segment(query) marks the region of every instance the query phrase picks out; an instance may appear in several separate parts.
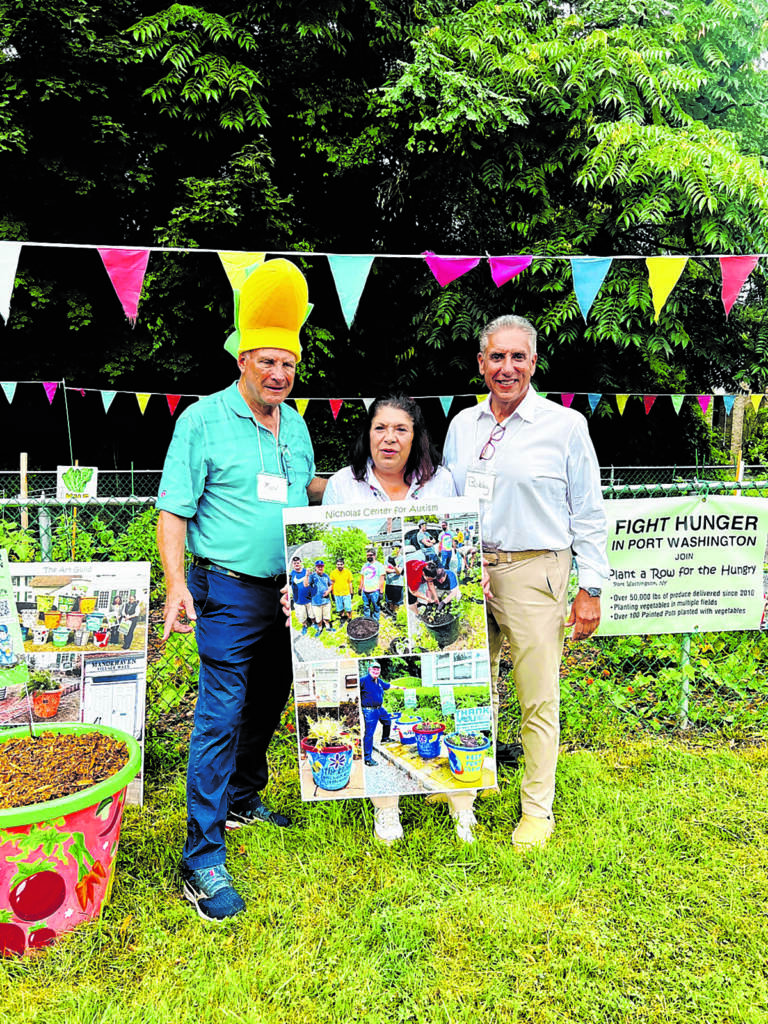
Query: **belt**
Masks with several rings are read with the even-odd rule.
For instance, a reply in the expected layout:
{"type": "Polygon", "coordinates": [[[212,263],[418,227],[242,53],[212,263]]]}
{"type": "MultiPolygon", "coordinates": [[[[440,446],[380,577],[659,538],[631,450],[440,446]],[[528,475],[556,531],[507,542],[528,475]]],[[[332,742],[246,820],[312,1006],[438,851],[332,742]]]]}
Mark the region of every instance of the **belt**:
{"type": "Polygon", "coordinates": [[[521,551],[503,551],[495,549],[487,549],[483,548],[483,559],[491,566],[507,563],[515,563],[546,554],[552,553],[550,549],[540,549],[521,551]]]}
{"type": "Polygon", "coordinates": [[[286,573],[279,573],[273,576],[263,577],[254,576],[227,568],[204,558],[194,555],[191,564],[204,570],[218,573],[247,583],[275,587],[282,587],[286,581],[286,573]]]}

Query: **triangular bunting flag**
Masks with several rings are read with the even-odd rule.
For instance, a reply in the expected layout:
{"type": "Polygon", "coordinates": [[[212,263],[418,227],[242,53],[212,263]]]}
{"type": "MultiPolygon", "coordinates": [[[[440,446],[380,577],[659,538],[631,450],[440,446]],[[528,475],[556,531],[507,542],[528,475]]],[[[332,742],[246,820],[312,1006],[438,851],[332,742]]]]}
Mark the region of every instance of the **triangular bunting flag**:
{"type": "Polygon", "coordinates": [[[439,396],[439,400],[445,416],[447,416],[453,400],[453,396],[439,396]]]}
{"type": "Polygon", "coordinates": [[[351,329],[360,298],[366,282],[369,271],[373,261],[374,256],[346,255],[335,254],[327,256],[347,326],[351,329]]]}
{"type": "Polygon", "coordinates": [[[711,402],[712,396],[710,395],[700,395],[696,397],[701,408],[702,413],[706,415],[708,409],[711,402]]]}
{"type": "Polygon", "coordinates": [[[583,318],[586,324],[589,311],[611,265],[613,259],[606,257],[575,257],[570,259],[574,289],[583,318]]]}
{"type": "Polygon", "coordinates": [[[58,382],[44,382],[43,386],[50,405],[52,402],[54,397],[58,386],[58,382]]]}
{"type": "Polygon", "coordinates": [[[588,393],[587,396],[591,411],[594,413],[597,407],[602,396],[602,393],[588,393]]]}
{"type": "Polygon", "coordinates": [[[173,416],[178,405],[180,400],[181,395],[166,394],[166,397],[171,417],[173,416]]]}
{"type": "Polygon", "coordinates": [[[148,401],[151,395],[150,393],[136,393],[136,396],[141,413],[144,414],[148,401]]]}
{"type": "Polygon", "coordinates": [[[0,247],[0,313],[7,324],[10,314],[10,303],[15,281],[19,257],[21,249],[21,243],[15,242],[1,242],[0,247]]]}
{"type": "Polygon", "coordinates": [[[735,396],[731,395],[724,395],[723,398],[724,407],[725,407],[726,416],[730,416],[735,400],[735,396]]]}
{"type": "Polygon", "coordinates": [[[138,304],[149,257],[149,249],[102,248],[98,249],[108,274],[125,313],[132,325],[136,323],[138,304]]]}
{"type": "Polygon", "coordinates": [[[745,282],[758,262],[758,256],[724,256],[719,259],[722,276],[722,288],[721,295],[725,311],[727,317],[745,282]]]}
{"type": "Polygon", "coordinates": [[[501,287],[505,283],[522,272],[532,264],[533,256],[502,256],[500,257],[489,257],[489,262],[492,278],[497,287],[501,287]]]}
{"type": "Polygon", "coordinates": [[[334,420],[336,420],[340,409],[342,405],[343,401],[342,399],[329,399],[330,405],[334,420]]]}
{"type": "Polygon", "coordinates": [[[17,386],[16,382],[2,382],[0,385],[10,405],[13,400],[15,392],[17,386]]]}
{"type": "Polygon", "coordinates": [[[649,274],[649,282],[653,300],[654,310],[654,321],[658,322],[660,313],[669,295],[679,279],[688,261],[688,257],[675,257],[661,256],[659,257],[647,257],[646,262],[649,274]]]}
{"type": "Polygon", "coordinates": [[[302,417],[303,418],[305,414],[309,399],[305,398],[298,398],[294,400],[297,410],[302,417]]]}
{"type": "Polygon", "coordinates": [[[563,406],[567,407],[571,406],[575,396],[575,393],[561,393],[561,399],[563,406]]]}
{"type": "Polygon", "coordinates": [[[542,399],[547,399],[549,393],[545,391],[539,391],[538,394],[542,399]]]}
{"type": "Polygon", "coordinates": [[[105,413],[107,413],[116,395],[116,391],[105,390],[107,391],[101,391],[101,396],[104,408],[105,413]]]}
{"type": "Polygon", "coordinates": [[[627,394],[616,394],[616,402],[619,413],[623,415],[625,408],[629,395],[627,394]]]}
{"type": "Polygon", "coordinates": [[[436,256],[432,251],[426,251],[422,253],[428,266],[442,288],[478,265],[480,258],[451,257],[436,256]]]}
{"type": "Polygon", "coordinates": [[[372,397],[364,397],[362,399],[367,413],[368,409],[369,410],[375,399],[372,397]]]}
{"type": "Polygon", "coordinates": [[[685,396],[677,394],[679,395],[670,395],[674,410],[679,415],[680,410],[685,396]]]}
{"type": "Polygon", "coordinates": [[[762,394],[750,394],[750,401],[752,405],[755,412],[757,412],[763,397],[762,394]]]}
{"type": "Polygon", "coordinates": [[[478,404],[482,403],[483,401],[487,399],[488,395],[486,394],[480,394],[475,396],[478,404]]]}
{"type": "Polygon", "coordinates": [[[218,254],[233,291],[240,291],[249,273],[257,266],[264,262],[266,256],[265,252],[218,251],[218,254]]]}
{"type": "Polygon", "coordinates": [[[644,395],[643,398],[644,406],[646,415],[648,414],[656,401],[657,395],[644,395]]]}

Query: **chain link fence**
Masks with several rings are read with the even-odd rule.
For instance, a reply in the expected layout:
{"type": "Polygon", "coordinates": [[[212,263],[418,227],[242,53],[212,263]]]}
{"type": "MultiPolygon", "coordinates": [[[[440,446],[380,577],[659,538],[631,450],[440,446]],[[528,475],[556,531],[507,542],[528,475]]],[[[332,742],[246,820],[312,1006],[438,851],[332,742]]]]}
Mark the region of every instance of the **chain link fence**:
{"type": "MultiPolygon", "coordinates": [[[[768,634],[761,631],[598,638],[576,644],[566,641],[561,675],[563,739],[574,743],[590,742],[612,730],[668,733],[683,729],[691,733],[721,732],[741,741],[763,734],[768,723],[768,634]]],[[[164,586],[155,540],[156,515],[153,496],[107,496],[75,506],[38,496],[22,500],[17,495],[0,498],[0,548],[6,548],[12,561],[59,561],[146,560],[152,565],[147,714],[150,763],[165,762],[175,752],[182,757],[194,705],[198,667],[194,634],[173,634],[166,645],[161,641],[164,586]]],[[[768,479],[717,480],[706,466],[707,478],[637,480],[643,467],[635,467],[636,477],[604,470],[605,498],[678,496],[706,491],[768,497],[768,479]]],[[[513,738],[520,721],[512,684],[503,688],[502,738],[513,738]]],[[[115,486],[130,491],[157,486],[159,472],[114,474],[115,486]]],[[[35,474],[40,491],[55,490],[55,474],[35,474]]],[[[675,467],[661,467],[660,478],[681,471],[675,467]]],[[[9,474],[4,474],[8,488],[15,489],[9,474]]],[[[511,671],[509,659],[502,666],[511,671]]]]}

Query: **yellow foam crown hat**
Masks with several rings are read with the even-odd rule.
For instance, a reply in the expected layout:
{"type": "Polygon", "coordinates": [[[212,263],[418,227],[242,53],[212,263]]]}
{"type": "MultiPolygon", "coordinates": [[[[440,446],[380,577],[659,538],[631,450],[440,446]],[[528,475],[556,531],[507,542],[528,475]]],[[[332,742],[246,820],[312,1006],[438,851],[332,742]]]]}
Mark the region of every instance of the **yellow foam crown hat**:
{"type": "Polygon", "coordinates": [[[297,363],[301,358],[300,329],[308,314],[308,292],[306,280],[300,270],[290,261],[276,257],[256,267],[247,277],[240,290],[237,321],[239,338],[238,353],[258,348],[272,348],[286,350],[295,356],[297,363]]]}

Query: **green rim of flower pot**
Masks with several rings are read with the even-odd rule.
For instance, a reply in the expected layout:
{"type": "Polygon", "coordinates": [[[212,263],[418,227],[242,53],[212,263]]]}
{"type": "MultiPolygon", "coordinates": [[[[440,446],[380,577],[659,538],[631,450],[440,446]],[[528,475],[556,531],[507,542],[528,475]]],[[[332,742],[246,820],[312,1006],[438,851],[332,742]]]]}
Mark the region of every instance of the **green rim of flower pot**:
{"type": "MultiPolygon", "coordinates": [[[[77,812],[93,805],[125,788],[136,776],[141,766],[141,747],[134,737],[116,728],[86,723],[43,726],[39,732],[70,733],[100,732],[126,743],[129,756],[128,762],[114,775],[77,793],[46,802],[28,805],[23,807],[0,810],[0,829],[30,824],[77,812]]],[[[0,732],[0,742],[30,735],[27,726],[0,732]]]]}

